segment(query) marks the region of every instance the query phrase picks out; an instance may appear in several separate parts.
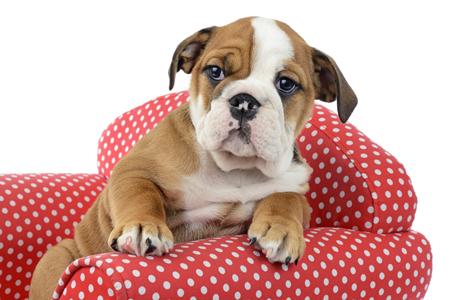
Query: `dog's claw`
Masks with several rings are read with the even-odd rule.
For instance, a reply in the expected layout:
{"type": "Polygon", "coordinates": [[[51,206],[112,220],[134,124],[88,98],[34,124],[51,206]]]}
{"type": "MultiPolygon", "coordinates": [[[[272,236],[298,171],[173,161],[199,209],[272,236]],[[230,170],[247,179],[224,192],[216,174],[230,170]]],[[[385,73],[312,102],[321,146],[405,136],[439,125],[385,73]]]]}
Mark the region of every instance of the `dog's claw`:
{"type": "Polygon", "coordinates": [[[291,257],[287,257],[285,263],[287,266],[289,265],[291,261],[291,257]]]}
{"type": "Polygon", "coordinates": [[[164,254],[167,254],[170,250],[170,248],[167,242],[166,244],[165,242],[164,247],[164,254]]]}
{"type": "Polygon", "coordinates": [[[119,251],[117,245],[117,240],[118,239],[114,238],[111,243],[110,246],[113,250],[117,252],[119,251]]]}
{"type": "Polygon", "coordinates": [[[257,240],[257,238],[255,237],[251,239],[250,240],[250,245],[249,243],[250,246],[254,244],[257,240]]]}
{"type": "Polygon", "coordinates": [[[145,254],[149,254],[153,252],[156,248],[156,247],[152,245],[153,246],[151,246],[146,250],[145,254]]]}
{"type": "Polygon", "coordinates": [[[271,258],[270,257],[274,250],[272,249],[274,248],[267,248],[269,249],[265,249],[261,252],[263,252],[263,254],[265,254],[267,258],[271,258]]]}
{"type": "Polygon", "coordinates": [[[150,238],[147,238],[146,240],[146,244],[148,248],[147,249],[145,252],[145,254],[148,254],[154,251],[156,248],[153,244],[152,246],[152,242],[150,238]]]}
{"type": "Polygon", "coordinates": [[[298,257],[295,261],[295,265],[297,266],[299,261],[299,259],[298,257]]]}

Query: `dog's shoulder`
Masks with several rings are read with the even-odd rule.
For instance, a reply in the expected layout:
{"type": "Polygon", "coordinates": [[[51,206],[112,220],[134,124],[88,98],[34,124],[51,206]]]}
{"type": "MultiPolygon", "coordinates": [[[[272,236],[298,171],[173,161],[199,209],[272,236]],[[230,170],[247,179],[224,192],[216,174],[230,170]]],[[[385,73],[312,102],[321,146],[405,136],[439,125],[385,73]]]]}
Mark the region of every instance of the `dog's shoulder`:
{"type": "Polygon", "coordinates": [[[136,144],[130,152],[118,162],[114,169],[111,179],[112,181],[116,177],[134,177],[147,179],[159,185],[162,190],[168,189],[170,190],[178,186],[181,179],[196,173],[200,167],[200,162],[197,152],[198,145],[195,136],[195,129],[189,115],[189,103],[186,103],[172,112],[140,140],[136,144]]]}

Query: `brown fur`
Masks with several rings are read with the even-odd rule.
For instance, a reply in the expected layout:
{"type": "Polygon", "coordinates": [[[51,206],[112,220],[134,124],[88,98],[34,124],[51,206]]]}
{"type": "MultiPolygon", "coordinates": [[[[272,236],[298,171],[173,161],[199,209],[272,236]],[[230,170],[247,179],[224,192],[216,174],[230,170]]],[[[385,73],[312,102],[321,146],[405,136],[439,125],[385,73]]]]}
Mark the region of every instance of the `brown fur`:
{"type": "MultiPolygon", "coordinates": [[[[212,99],[212,94],[219,94],[222,87],[233,81],[246,78],[250,73],[250,62],[252,55],[252,43],[253,31],[249,23],[252,18],[244,18],[229,25],[220,28],[220,34],[215,34],[219,31],[219,27],[212,28],[212,32],[207,39],[197,40],[194,35],[186,40],[203,45],[202,49],[197,57],[192,57],[195,61],[195,66],[188,73],[192,73],[190,91],[192,95],[202,95],[203,99],[212,99]],[[204,67],[210,64],[212,59],[217,62],[217,65],[230,75],[222,81],[217,88],[213,90],[208,83],[206,77],[200,75],[204,67]]],[[[181,47],[175,51],[174,56],[182,57],[186,51],[181,47]]],[[[171,82],[175,80],[175,75],[170,73],[171,82]]],[[[204,109],[208,109],[209,102],[206,100],[204,109]]],[[[181,64],[184,71],[185,64],[181,64]]],[[[175,69],[171,66],[171,72],[175,69]]]]}
{"type": "Polygon", "coordinates": [[[248,233],[249,237],[257,239],[258,244],[263,244],[267,241],[277,241],[285,246],[286,250],[290,255],[289,261],[295,261],[303,256],[306,245],[303,236],[303,227],[309,223],[310,219],[310,212],[308,202],[304,196],[296,193],[275,193],[261,200],[256,206],[252,223],[248,233]]]}
{"type": "MultiPolygon", "coordinates": [[[[112,251],[110,244],[126,231],[135,226],[156,236],[162,236],[175,243],[203,238],[244,233],[248,232],[251,239],[255,238],[258,246],[262,248],[266,240],[283,241],[283,247],[289,255],[286,264],[303,256],[305,245],[302,228],[309,222],[310,215],[308,203],[304,196],[294,193],[277,193],[267,196],[256,205],[253,216],[248,217],[241,203],[221,203],[221,214],[215,221],[207,223],[199,230],[190,230],[184,217],[183,179],[199,172],[202,162],[199,155],[201,151],[189,113],[190,106],[197,101],[196,95],[201,95],[205,101],[203,108],[208,111],[210,99],[221,92],[222,87],[233,81],[249,77],[252,55],[253,31],[250,17],[223,27],[212,27],[200,31],[183,41],[175,51],[169,73],[171,89],[174,83],[176,71],[182,70],[192,74],[191,91],[191,101],[171,113],[154,129],[142,138],[124,158],[118,162],[108,184],[75,230],[75,240],[65,239],[46,253],[39,263],[34,273],[30,293],[30,300],[50,299],[61,274],[72,261],[84,256],[112,251]],[[217,87],[212,87],[202,70],[209,64],[219,65],[228,75],[217,87]]],[[[325,54],[309,46],[286,24],[278,22],[279,26],[288,34],[295,49],[295,59],[286,62],[286,72],[302,83],[303,90],[285,103],[285,120],[295,125],[296,136],[306,123],[312,112],[314,98],[332,102],[337,97],[342,118],[345,122],[356,104],[356,97],[334,61],[325,54]]],[[[297,150],[295,160],[307,166],[297,150]]],[[[302,189],[307,189],[307,183],[302,189]]]]}

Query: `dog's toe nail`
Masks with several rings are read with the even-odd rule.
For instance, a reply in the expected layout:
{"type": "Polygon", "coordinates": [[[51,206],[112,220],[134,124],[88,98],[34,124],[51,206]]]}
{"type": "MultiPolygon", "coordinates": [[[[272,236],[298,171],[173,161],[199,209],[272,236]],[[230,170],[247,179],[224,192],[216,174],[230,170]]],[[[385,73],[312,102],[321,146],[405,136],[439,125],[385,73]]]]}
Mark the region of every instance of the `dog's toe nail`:
{"type": "Polygon", "coordinates": [[[287,266],[289,265],[291,261],[291,257],[287,257],[285,263],[287,266]]]}
{"type": "Polygon", "coordinates": [[[169,243],[165,243],[164,246],[164,254],[169,253],[170,249],[169,245],[167,244],[169,243]]]}
{"type": "Polygon", "coordinates": [[[156,248],[154,245],[152,245],[149,247],[148,248],[145,253],[145,254],[149,254],[153,252],[156,248]]]}
{"type": "Polygon", "coordinates": [[[117,252],[119,251],[117,245],[117,240],[118,239],[114,238],[111,243],[110,246],[113,250],[117,252]]]}
{"type": "Polygon", "coordinates": [[[250,246],[254,244],[257,240],[256,236],[255,238],[254,236],[251,240],[250,238],[250,246]]]}
{"type": "Polygon", "coordinates": [[[273,252],[273,248],[268,248],[270,249],[267,249],[265,253],[264,252],[264,251],[262,252],[267,256],[265,257],[269,258],[273,252]]]}
{"type": "Polygon", "coordinates": [[[145,254],[148,254],[154,251],[156,248],[153,244],[152,246],[152,242],[151,239],[147,238],[146,240],[146,244],[148,248],[147,249],[145,252],[145,254]]]}
{"type": "Polygon", "coordinates": [[[131,245],[132,241],[132,237],[130,236],[129,235],[126,239],[126,245],[129,245],[127,246],[131,245]]]}
{"type": "Polygon", "coordinates": [[[297,266],[299,261],[299,259],[298,257],[295,261],[295,265],[297,266]]]}

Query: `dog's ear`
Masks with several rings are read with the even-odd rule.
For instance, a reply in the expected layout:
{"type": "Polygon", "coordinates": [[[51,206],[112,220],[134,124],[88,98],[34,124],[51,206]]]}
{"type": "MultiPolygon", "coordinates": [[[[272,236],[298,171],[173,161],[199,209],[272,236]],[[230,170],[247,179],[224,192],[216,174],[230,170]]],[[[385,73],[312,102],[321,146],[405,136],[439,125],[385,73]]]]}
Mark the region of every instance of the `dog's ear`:
{"type": "Polygon", "coordinates": [[[210,27],[201,30],[197,32],[180,43],[174,52],[172,61],[169,70],[169,75],[170,81],[169,86],[169,90],[172,90],[175,82],[175,75],[181,68],[185,73],[190,74],[198,58],[207,44],[211,37],[215,27],[210,27]]]}
{"type": "Polygon", "coordinates": [[[316,49],[313,49],[313,61],[315,76],[316,99],[317,99],[327,102],[334,102],[337,98],[337,104],[339,117],[342,123],[346,122],[350,116],[357,104],[357,97],[338,67],[335,61],[326,54],[316,49]]]}

